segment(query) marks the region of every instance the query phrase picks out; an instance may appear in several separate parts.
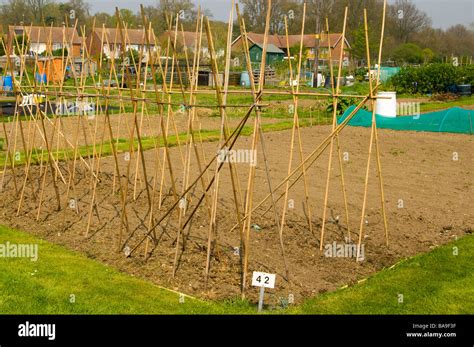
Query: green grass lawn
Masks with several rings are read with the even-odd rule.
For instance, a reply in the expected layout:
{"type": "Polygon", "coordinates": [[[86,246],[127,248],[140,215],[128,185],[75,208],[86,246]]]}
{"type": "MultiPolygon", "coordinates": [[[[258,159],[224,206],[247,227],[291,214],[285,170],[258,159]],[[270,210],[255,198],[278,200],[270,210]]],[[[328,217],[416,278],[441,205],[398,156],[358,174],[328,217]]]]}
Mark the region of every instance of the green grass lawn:
{"type": "MultiPolygon", "coordinates": [[[[262,124],[262,131],[267,132],[280,131],[292,129],[293,125],[293,120],[282,120],[274,123],[262,124]]],[[[149,150],[155,148],[157,143],[161,149],[164,147],[164,141],[162,137],[142,137],[142,144],[143,150],[149,150]]],[[[219,141],[220,137],[220,130],[203,130],[195,134],[204,142],[210,142],[219,141]]],[[[55,160],[63,161],[72,160],[75,152],[74,149],[62,149],[58,151],[53,149],[52,154],[55,160]]],[[[181,133],[177,135],[169,135],[167,139],[169,147],[173,147],[178,145],[178,137],[181,145],[186,143],[187,133],[181,133]]],[[[50,159],[46,150],[42,151],[38,149],[33,149],[32,158],[33,163],[38,164],[42,161],[45,162],[50,159]]],[[[101,144],[96,144],[95,148],[96,156],[101,151],[102,156],[109,156],[113,154],[111,142],[104,142],[101,150],[101,144]]],[[[114,142],[116,146],[117,153],[124,153],[130,151],[130,140],[121,138],[114,142]]],[[[81,156],[85,158],[93,156],[94,150],[94,145],[87,146],[78,146],[77,157],[81,156]]],[[[15,167],[26,164],[28,154],[23,151],[18,151],[18,157],[15,157],[15,167]]],[[[249,136],[253,134],[253,125],[245,125],[242,130],[241,136],[249,136]]],[[[0,167],[4,166],[7,159],[7,151],[0,151],[0,167]]],[[[311,120],[306,118],[299,121],[300,127],[307,127],[312,125],[311,120]]],[[[138,150],[138,140],[134,138],[133,149],[138,150]]],[[[13,158],[8,158],[7,166],[10,167],[10,162],[13,158]]],[[[324,122],[329,124],[329,119],[324,117],[324,122]]]]}
{"type": "Polygon", "coordinates": [[[469,97],[465,96],[464,97],[460,97],[459,99],[453,101],[441,102],[431,101],[433,102],[422,102],[420,106],[420,108],[421,112],[430,112],[442,110],[447,109],[454,107],[474,106],[474,96],[469,97]]]}
{"type": "Polygon", "coordinates": [[[323,314],[474,314],[474,236],[467,236],[445,246],[436,249],[427,254],[419,255],[397,264],[393,269],[386,269],[369,278],[365,281],[353,287],[325,294],[307,301],[296,310],[300,313],[323,314]],[[400,295],[403,295],[403,302],[399,303],[400,295]],[[453,254],[457,250],[458,255],[453,254]]]}
{"type": "Polygon", "coordinates": [[[34,262],[26,258],[0,258],[0,314],[182,314],[227,313],[231,307],[233,313],[246,313],[254,310],[244,302],[235,304],[225,303],[218,304],[185,297],[184,303],[180,303],[180,294],[156,286],[146,281],[135,278],[83,256],[47,242],[38,239],[26,233],[16,231],[0,226],[0,244],[10,243],[23,244],[38,243],[38,260],[34,262]],[[75,302],[71,303],[71,295],[75,295],[75,302]]]}
{"type": "MultiPolygon", "coordinates": [[[[180,303],[180,294],[154,285],[146,281],[127,275],[96,261],[34,237],[26,233],[0,226],[0,243],[23,244],[37,243],[39,247],[39,257],[37,263],[25,258],[0,258],[0,314],[213,314],[241,314],[256,313],[256,306],[242,301],[208,302],[185,296],[184,303],[180,303]],[[75,303],[71,302],[71,295],[75,295],[75,303]]],[[[275,310],[274,313],[309,314],[413,314],[418,313],[437,314],[474,313],[474,273],[473,269],[474,251],[474,236],[467,236],[448,245],[436,249],[428,254],[420,255],[405,261],[391,269],[384,270],[360,284],[316,297],[288,310],[275,310]],[[398,303],[399,293],[404,295],[403,303],[398,303]],[[453,256],[453,247],[457,247],[459,254],[453,256]]]]}

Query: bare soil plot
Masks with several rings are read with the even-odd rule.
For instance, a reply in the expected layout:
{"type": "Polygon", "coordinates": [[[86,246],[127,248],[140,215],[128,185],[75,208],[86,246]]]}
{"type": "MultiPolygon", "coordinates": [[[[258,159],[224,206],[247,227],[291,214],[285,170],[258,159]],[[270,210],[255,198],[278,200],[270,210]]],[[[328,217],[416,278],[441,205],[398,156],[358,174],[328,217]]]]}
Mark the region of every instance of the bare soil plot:
{"type": "MultiPolygon", "coordinates": [[[[303,207],[304,193],[302,181],[292,189],[289,196],[294,202],[294,208],[289,210],[284,236],[285,249],[291,278],[286,280],[279,244],[278,231],[271,211],[262,215],[269,205],[255,213],[251,221],[261,227],[260,231],[251,229],[249,270],[277,273],[277,284],[275,290],[267,290],[267,301],[274,302],[293,293],[297,303],[306,297],[334,289],[360,280],[407,257],[427,251],[472,231],[474,227],[473,200],[473,138],[467,135],[379,130],[390,243],[386,248],[380,209],[379,187],[373,157],[364,239],[365,260],[357,263],[354,258],[327,257],[319,250],[320,228],[328,158],[326,153],[307,172],[313,230],[313,235],[309,230],[303,207]]],[[[209,229],[207,208],[201,207],[185,232],[184,252],[179,251],[179,265],[175,279],[171,277],[175,249],[177,213],[163,222],[156,230],[158,242],[150,259],[145,262],[143,244],[128,258],[116,250],[120,227],[120,197],[118,193],[110,194],[113,184],[114,162],[112,157],[102,158],[102,172],[97,194],[98,208],[89,237],[85,238],[90,198],[91,180],[81,172],[73,194],[78,200],[79,214],[67,207],[64,184],[60,186],[63,208],[59,213],[54,211],[56,204],[52,181],[48,181],[40,220],[36,221],[37,206],[27,185],[24,207],[16,217],[17,200],[10,175],[6,177],[7,186],[0,196],[1,223],[28,231],[51,241],[79,251],[128,273],[186,293],[213,299],[236,297],[240,292],[240,258],[235,249],[240,243],[239,228],[232,229],[236,223],[229,170],[224,168],[221,175],[218,221],[218,241],[214,248],[209,282],[206,288],[203,278],[206,261],[206,248],[209,229]]],[[[348,127],[340,134],[341,149],[349,159],[343,163],[349,202],[351,236],[356,239],[359,226],[370,129],[348,127]]],[[[330,190],[328,222],[324,244],[342,244],[347,233],[337,159],[334,158],[330,190]]],[[[291,131],[282,131],[264,134],[272,186],[276,185],[286,176],[291,131]]],[[[136,200],[133,201],[133,175],[129,187],[127,208],[131,234],[123,233],[131,249],[145,235],[147,222],[147,201],[143,183],[137,180],[136,200]]],[[[303,151],[306,156],[330,133],[330,126],[302,128],[303,151]]],[[[269,193],[262,156],[259,150],[254,199],[256,204],[269,193]]],[[[145,155],[150,180],[160,167],[156,152],[150,149],[145,155]]],[[[157,219],[173,201],[168,177],[161,211],[155,206],[154,215],[157,219]]],[[[172,148],[173,167],[178,174],[177,185],[180,192],[182,165],[178,148],[172,148]]],[[[249,168],[248,164],[238,164],[240,184],[244,191],[249,168]]],[[[216,153],[217,143],[205,143],[202,147],[207,160],[216,153]]],[[[136,160],[126,161],[120,156],[121,173],[125,173],[128,165],[135,171],[136,160]]],[[[250,149],[251,137],[242,137],[234,148],[250,149]]],[[[202,190],[199,184],[189,205],[196,202],[202,190]]],[[[250,299],[256,299],[257,290],[251,288],[248,292],[250,299]]],[[[32,167],[32,177],[39,177],[39,167],[32,167]]],[[[195,164],[190,170],[196,178],[198,170],[195,164]]],[[[294,167],[300,158],[295,152],[294,167]]],[[[277,205],[280,214],[282,201],[277,205]]],[[[65,171],[68,163],[61,163],[65,171]]]]}

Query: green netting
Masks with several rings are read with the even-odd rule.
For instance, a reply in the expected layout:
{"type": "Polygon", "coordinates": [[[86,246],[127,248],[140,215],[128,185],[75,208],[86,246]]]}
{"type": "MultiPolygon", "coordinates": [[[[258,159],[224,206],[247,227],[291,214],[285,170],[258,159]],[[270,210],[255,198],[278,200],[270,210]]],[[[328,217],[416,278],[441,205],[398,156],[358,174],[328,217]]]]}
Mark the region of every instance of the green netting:
{"type": "Polygon", "coordinates": [[[381,82],[385,82],[389,80],[392,76],[396,75],[401,69],[398,67],[381,67],[380,70],[380,80],[381,82]]]}
{"type": "MultiPolygon", "coordinates": [[[[474,117],[474,111],[470,110],[466,110],[458,107],[455,107],[450,109],[441,111],[412,116],[403,116],[392,118],[376,115],[377,127],[382,128],[396,130],[410,130],[415,131],[438,132],[457,133],[472,134],[473,129],[472,122],[472,117],[474,117]]],[[[359,110],[355,116],[347,123],[352,126],[357,126],[370,127],[371,123],[372,113],[364,110],[359,110]]],[[[338,123],[340,123],[354,110],[355,106],[350,106],[343,115],[339,118],[338,123]]]]}

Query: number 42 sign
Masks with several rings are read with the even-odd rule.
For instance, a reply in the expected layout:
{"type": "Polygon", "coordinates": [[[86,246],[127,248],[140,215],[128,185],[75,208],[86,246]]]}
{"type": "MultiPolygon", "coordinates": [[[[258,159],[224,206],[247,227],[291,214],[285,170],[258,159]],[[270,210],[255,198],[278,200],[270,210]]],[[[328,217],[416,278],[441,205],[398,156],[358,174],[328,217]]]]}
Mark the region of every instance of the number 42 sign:
{"type": "Polygon", "coordinates": [[[252,286],[258,287],[273,288],[274,288],[276,275],[274,274],[270,274],[262,272],[253,272],[252,282],[252,286]]]}
{"type": "Polygon", "coordinates": [[[276,275],[274,274],[270,274],[262,272],[253,272],[252,281],[252,286],[259,287],[260,287],[260,292],[258,306],[258,312],[262,312],[263,306],[264,292],[265,288],[274,288],[276,275]]]}

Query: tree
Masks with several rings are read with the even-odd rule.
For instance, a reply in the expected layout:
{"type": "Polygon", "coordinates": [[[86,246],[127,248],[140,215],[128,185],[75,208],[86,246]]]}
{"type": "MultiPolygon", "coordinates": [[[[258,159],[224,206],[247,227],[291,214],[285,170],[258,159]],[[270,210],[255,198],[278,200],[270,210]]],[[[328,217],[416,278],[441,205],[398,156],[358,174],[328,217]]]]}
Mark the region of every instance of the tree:
{"type": "Polygon", "coordinates": [[[26,23],[30,23],[34,21],[34,16],[26,0],[9,0],[0,6],[0,16],[2,24],[18,24],[22,22],[26,23]]]}
{"type": "Polygon", "coordinates": [[[238,2],[243,6],[243,10],[241,7],[242,14],[245,21],[246,29],[248,31],[263,32],[265,23],[265,14],[267,10],[266,6],[267,2],[266,0],[242,0],[238,2]]]}
{"type": "Polygon", "coordinates": [[[53,2],[52,0],[27,0],[27,3],[33,16],[34,16],[35,22],[40,23],[42,22],[44,18],[45,8],[53,2]]]}
{"type": "Polygon", "coordinates": [[[395,4],[389,7],[388,16],[387,15],[388,24],[387,26],[389,34],[394,36],[401,43],[407,43],[413,35],[431,25],[431,20],[425,13],[421,11],[409,0],[396,0],[395,4]]]}
{"type": "Polygon", "coordinates": [[[456,25],[447,29],[445,33],[445,45],[447,49],[446,53],[448,55],[452,54],[460,56],[469,56],[473,55],[474,49],[474,32],[470,31],[463,25],[456,25]]]}
{"type": "MultiPolygon", "coordinates": [[[[287,16],[288,30],[289,34],[300,34],[301,30],[302,19],[303,11],[303,7],[301,3],[294,1],[282,1],[280,8],[280,16],[281,28],[277,28],[278,34],[285,34],[284,23],[284,17],[287,16]]],[[[306,32],[308,28],[308,21],[311,17],[308,12],[308,8],[307,6],[306,27],[306,32]]]]}
{"type": "MultiPolygon", "coordinates": [[[[114,26],[113,21],[114,23],[112,16],[109,14],[105,12],[99,12],[101,13],[96,13],[94,17],[95,17],[95,27],[98,28],[102,28],[103,25],[105,25],[105,27],[112,27],[114,26]]],[[[92,23],[89,24],[92,25],[92,23]]]]}
{"type": "Polygon", "coordinates": [[[31,24],[42,25],[44,24],[48,26],[52,24],[58,26],[62,25],[67,19],[71,25],[76,20],[70,18],[70,11],[75,10],[75,16],[78,20],[79,25],[85,24],[89,18],[89,4],[84,0],[69,0],[66,2],[57,2],[53,0],[9,0],[4,4],[0,6],[0,19],[3,24],[19,24],[23,22],[26,25],[31,24]]]}
{"type": "Polygon", "coordinates": [[[194,24],[197,18],[197,10],[195,7],[194,3],[189,0],[160,0],[157,7],[157,11],[156,15],[159,19],[157,28],[158,32],[163,32],[168,30],[168,22],[171,18],[175,19],[178,14],[179,18],[179,22],[184,25],[183,26],[185,30],[194,30],[194,24]]]}
{"type": "Polygon", "coordinates": [[[67,2],[58,4],[59,9],[62,14],[68,17],[68,19],[72,24],[77,19],[79,25],[85,24],[89,17],[90,5],[83,0],[70,0],[67,2]],[[70,18],[71,11],[74,11],[74,19],[70,18]]]}
{"type": "Polygon", "coordinates": [[[135,65],[140,64],[140,55],[138,51],[134,49],[130,48],[132,49],[128,49],[126,53],[126,57],[128,60],[128,65],[135,65]]]}
{"type": "Polygon", "coordinates": [[[61,48],[51,51],[51,55],[55,57],[67,57],[68,55],[68,50],[65,48],[61,48]]]}
{"type": "Polygon", "coordinates": [[[145,15],[148,19],[152,26],[153,31],[154,30],[155,34],[161,33],[162,31],[162,27],[160,26],[162,19],[162,17],[158,7],[154,6],[144,6],[144,11],[145,15]]]}
{"type": "Polygon", "coordinates": [[[19,55],[27,53],[27,46],[29,41],[27,36],[25,35],[17,35],[12,41],[13,50],[13,54],[19,55]]]}
{"type": "Polygon", "coordinates": [[[338,31],[342,24],[340,21],[334,21],[334,16],[332,15],[332,11],[335,10],[342,7],[343,6],[339,6],[341,2],[340,0],[308,0],[307,4],[306,33],[315,33],[327,30],[326,29],[325,18],[328,18],[330,26],[332,27],[331,30],[336,30],[336,25],[338,31]]]}
{"type": "MultiPolygon", "coordinates": [[[[131,29],[136,29],[141,21],[138,17],[138,16],[133,13],[130,9],[120,9],[120,16],[126,26],[131,29]]],[[[116,16],[112,16],[112,21],[114,25],[114,28],[117,23],[117,19],[116,16]]]]}
{"type": "Polygon", "coordinates": [[[426,64],[432,62],[435,56],[435,53],[430,48],[426,48],[422,50],[423,61],[425,65],[426,64]]]}
{"type": "MultiPolygon", "coordinates": [[[[364,27],[360,27],[352,32],[351,52],[352,58],[360,64],[360,62],[364,62],[364,66],[367,62],[367,45],[366,40],[365,29],[364,27]]],[[[378,55],[379,45],[379,37],[374,32],[369,29],[369,46],[371,57],[371,64],[373,65],[377,63],[375,59],[378,55]]]]}
{"type": "Polygon", "coordinates": [[[398,64],[408,63],[411,64],[418,64],[422,63],[425,58],[422,49],[418,45],[411,43],[407,43],[401,45],[397,47],[393,53],[393,57],[398,64]]]}

